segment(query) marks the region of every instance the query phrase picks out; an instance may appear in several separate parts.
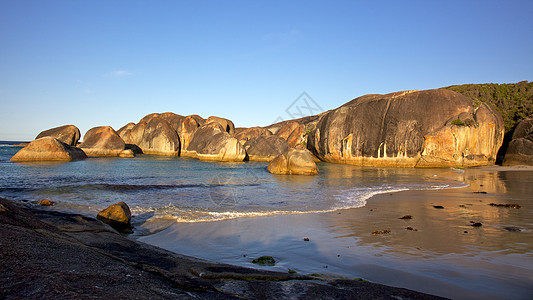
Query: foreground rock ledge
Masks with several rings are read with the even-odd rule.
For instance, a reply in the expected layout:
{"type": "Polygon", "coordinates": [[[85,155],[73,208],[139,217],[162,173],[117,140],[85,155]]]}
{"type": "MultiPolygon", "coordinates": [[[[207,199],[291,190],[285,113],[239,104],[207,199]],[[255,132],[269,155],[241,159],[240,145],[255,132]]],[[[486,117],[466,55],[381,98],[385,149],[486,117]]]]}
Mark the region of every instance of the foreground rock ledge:
{"type": "Polygon", "coordinates": [[[305,276],[256,270],[209,262],[169,252],[162,249],[125,238],[97,220],[79,215],[33,209],[19,202],[0,198],[0,270],[0,299],[95,298],[114,299],[118,297],[126,299],[207,299],[261,299],[268,298],[275,299],[300,298],[304,299],[333,298],[377,299],[443,299],[438,297],[412,291],[362,281],[346,280],[320,280],[305,276]]]}

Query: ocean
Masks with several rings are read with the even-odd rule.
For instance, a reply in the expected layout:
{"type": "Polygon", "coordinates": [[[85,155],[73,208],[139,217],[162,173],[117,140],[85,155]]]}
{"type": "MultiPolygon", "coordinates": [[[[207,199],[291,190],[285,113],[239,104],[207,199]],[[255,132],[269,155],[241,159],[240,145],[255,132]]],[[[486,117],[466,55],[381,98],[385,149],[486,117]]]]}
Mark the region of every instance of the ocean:
{"type": "Polygon", "coordinates": [[[123,200],[131,208],[135,222],[142,222],[148,218],[172,218],[179,222],[202,222],[247,217],[287,214],[318,213],[365,206],[368,199],[373,195],[408,190],[422,190],[461,187],[464,183],[455,179],[450,169],[416,169],[364,167],[336,164],[318,163],[319,176],[291,176],[270,174],[266,169],[268,162],[243,162],[239,163],[217,162],[207,162],[190,158],[141,155],[134,158],[91,158],[83,161],[67,162],[15,163],[8,161],[20,148],[11,146],[19,142],[0,142],[0,196],[17,200],[35,202],[45,198],[56,202],[54,209],[94,216],[97,212],[112,204],[123,200]]]}

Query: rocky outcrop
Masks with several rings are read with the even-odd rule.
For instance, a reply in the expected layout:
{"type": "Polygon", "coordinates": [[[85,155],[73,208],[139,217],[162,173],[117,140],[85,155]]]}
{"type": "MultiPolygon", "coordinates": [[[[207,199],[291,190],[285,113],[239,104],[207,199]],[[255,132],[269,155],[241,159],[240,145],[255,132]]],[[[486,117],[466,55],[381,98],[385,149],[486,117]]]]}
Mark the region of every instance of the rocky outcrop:
{"type": "Polygon", "coordinates": [[[529,118],[524,120],[519,123],[515,129],[510,143],[504,158],[503,165],[533,165],[533,119],[529,118]]]}
{"type": "Polygon", "coordinates": [[[191,115],[182,119],[179,126],[177,133],[180,139],[181,145],[181,151],[186,152],[193,135],[199,127],[205,124],[205,120],[199,116],[195,115],[191,115]]]}
{"type": "Polygon", "coordinates": [[[281,137],[285,139],[288,143],[290,148],[295,148],[300,145],[304,142],[303,136],[305,132],[305,125],[302,124],[296,121],[287,121],[276,133],[276,135],[281,137]]]}
{"type": "Polygon", "coordinates": [[[79,129],[73,125],[66,125],[46,130],[38,134],[35,140],[44,137],[52,137],[57,139],[62,142],[72,146],[76,146],[81,136],[79,129]]]}
{"type": "Polygon", "coordinates": [[[261,135],[262,136],[257,136],[249,140],[244,144],[244,148],[248,156],[249,160],[254,161],[270,161],[281,154],[286,152],[289,150],[289,146],[286,140],[278,136],[273,135],[269,136],[261,135]]]}
{"type": "Polygon", "coordinates": [[[231,161],[242,161],[246,159],[246,152],[242,146],[235,137],[233,137],[217,122],[207,123],[206,124],[198,128],[193,135],[185,153],[188,156],[195,156],[202,160],[231,161]]]}
{"type": "Polygon", "coordinates": [[[165,119],[156,116],[151,118],[146,124],[144,121],[139,122],[132,130],[133,133],[136,127],[144,129],[140,141],[135,140],[135,144],[139,146],[144,154],[149,154],[171,156],[178,156],[180,153],[180,140],[177,133],[165,119]]]}
{"type": "Polygon", "coordinates": [[[122,138],[125,143],[130,144],[132,143],[133,139],[131,132],[134,127],[135,127],[135,123],[131,122],[122,127],[117,131],[117,134],[122,138]]]}
{"type": "Polygon", "coordinates": [[[227,132],[231,135],[233,136],[235,133],[235,128],[234,124],[231,120],[214,116],[210,116],[207,120],[206,118],[205,124],[216,123],[220,124],[222,126],[223,130],[227,132]]]}
{"type": "Polygon", "coordinates": [[[182,120],[184,119],[184,116],[179,115],[171,112],[166,112],[158,115],[158,117],[168,122],[168,123],[173,130],[177,132],[180,130],[182,120]]]}
{"type": "Polygon", "coordinates": [[[272,134],[268,129],[260,127],[252,127],[250,128],[243,128],[239,130],[240,131],[235,134],[235,136],[239,141],[243,146],[248,140],[260,136],[271,136],[272,134]]]}
{"type": "Polygon", "coordinates": [[[118,231],[127,233],[131,231],[132,227],[131,222],[131,212],[127,204],[123,202],[119,202],[119,203],[111,205],[97,214],[97,219],[109,225],[118,231]]]}
{"type": "Polygon", "coordinates": [[[318,174],[318,169],[313,159],[313,155],[307,150],[300,150],[292,149],[280,155],[270,162],[267,168],[269,172],[274,174],[293,175],[314,175],[318,174]]]}
{"type": "Polygon", "coordinates": [[[101,126],[90,129],[85,135],[83,142],[80,147],[88,156],[93,157],[118,157],[125,148],[125,143],[112,127],[108,126],[101,126]]]}
{"type": "Polygon", "coordinates": [[[307,148],[323,161],[374,166],[422,167],[463,167],[493,164],[498,150],[503,140],[504,127],[501,116],[492,108],[484,104],[476,106],[473,100],[457,93],[444,90],[398,92],[385,95],[368,95],[355,99],[336,109],[323,114],[318,121],[315,129],[310,132],[307,139],[307,148]]]}
{"type": "Polygon", "coordinates": [[[79,160],[87,158],[86,154],[81,149],[71,146],[52,137],[43,137],[33,141],[16,153],[10,160],[16,162],[46,161],[70,161],[79,160]]]}

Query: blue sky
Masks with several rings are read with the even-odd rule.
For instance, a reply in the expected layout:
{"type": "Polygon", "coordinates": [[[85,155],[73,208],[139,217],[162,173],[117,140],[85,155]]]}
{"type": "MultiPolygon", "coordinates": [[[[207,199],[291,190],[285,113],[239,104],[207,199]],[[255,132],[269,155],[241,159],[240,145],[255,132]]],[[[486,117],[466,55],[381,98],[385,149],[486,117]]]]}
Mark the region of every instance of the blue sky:
{"type": "Polygon", "coordinates": [[[276,119],[289,119],[286,110],[304,91],[323,109],[332,109],[360,95],[415,89],[428,89],[463,83],[507,83],[533,79],[533,1],[224,1],[12,1],[0,0],[0,140],[31,140],[42,130],[66,124],[75,124],[84,133],[94,126],[109,125],[117,130],[128,122],[136,122],[147,113],[171,111],[183,115],[198,114],[205,118],[212,115],[229,118],[239,127],[271,124],[276,119]]]}

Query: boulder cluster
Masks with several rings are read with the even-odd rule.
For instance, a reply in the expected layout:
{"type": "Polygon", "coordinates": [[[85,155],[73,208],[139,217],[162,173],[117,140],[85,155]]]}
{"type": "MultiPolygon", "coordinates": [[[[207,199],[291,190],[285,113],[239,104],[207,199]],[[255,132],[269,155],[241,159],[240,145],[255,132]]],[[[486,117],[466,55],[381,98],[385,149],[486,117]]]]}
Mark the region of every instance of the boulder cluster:
{"type": "MultiPolygon", "coordinates": [[[[314,161],[320,161],[372,166],[417,167],[467,167],[494,164],[504,137],[504,125],[501,115],[489,105],[483,104],[453,91],[438,89],[434,90],[398,92],[384,95],[366,95],[355,99],[337,108],[317,115],[276,123],[266,127],[236,128],[231,120],[213,116],[205,119],[197,115],[182,116],[171,112],[149,114],[136,123],[128,123],[117,131],[108,126],[95,127],[89,130],[79,145],[80,132],[74,125],[67,125],[41,132],[37,138],[13,157],[12,161],[65,160],[75,160],[87,157],[133,157],[137,154],[192,157],[204,160],[233,162],[250,160],[271,162],[268,171],[279,174],[316,174],[318,170],[314,161]]],[[[528,119],[518,126],[509,148],[505,164],[532,164],[533,153],[532,120],[528,119]]]]}
{"type": "MultiPolygon", "coordinates": [[[[205,119],[197,115],[182,116],[171,112],[164,113],[153,113],[144,117],[137,123],[128,123],[117,131],[109,126],[100,126],[88,130],[80,144],[80,132],[78,128],[72,125],[68,125],[50,129],[40,133],[35,140],[19,151],[11,160],[16,161],[70,161],[84,159],[88,157],[133,157],[137,154],[149,154],[153,155],[195,157],[201,160],[239,162],[248,160],[265,161],[270,161],[294,148],[303,148],[303,141],[304,125],[294,121],[283,122],[274,130],[259,127],[249,128],[236,128],[231,120],[213,116],[205,119]]],[[[316,166],[309,151],[307,151],[310,162],[317,171],[316,166]]],[[[302,172],[292,172],[297,174],[302,172]]]]}

